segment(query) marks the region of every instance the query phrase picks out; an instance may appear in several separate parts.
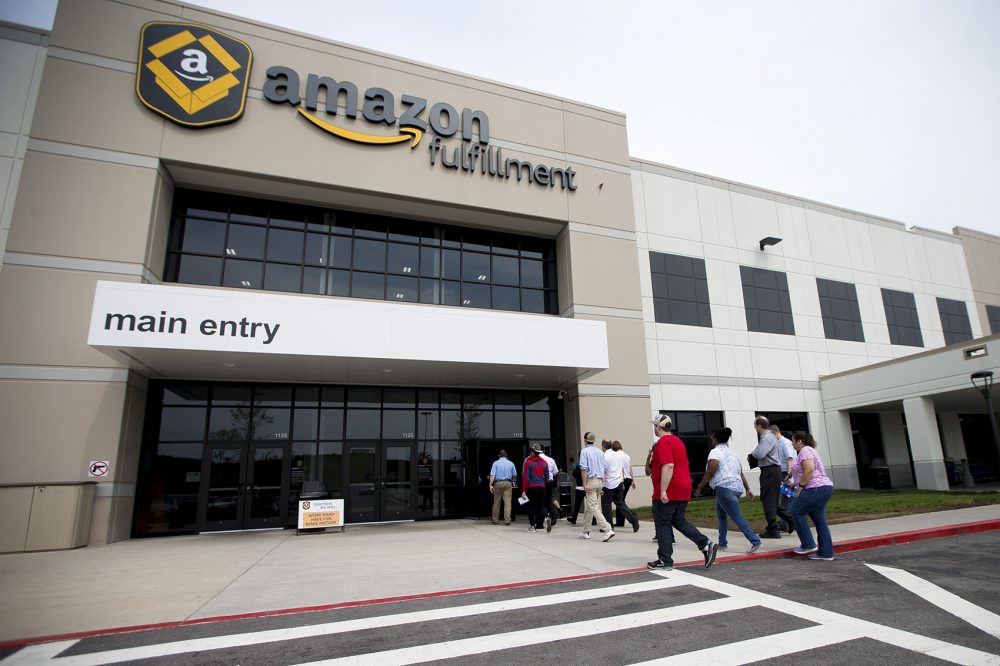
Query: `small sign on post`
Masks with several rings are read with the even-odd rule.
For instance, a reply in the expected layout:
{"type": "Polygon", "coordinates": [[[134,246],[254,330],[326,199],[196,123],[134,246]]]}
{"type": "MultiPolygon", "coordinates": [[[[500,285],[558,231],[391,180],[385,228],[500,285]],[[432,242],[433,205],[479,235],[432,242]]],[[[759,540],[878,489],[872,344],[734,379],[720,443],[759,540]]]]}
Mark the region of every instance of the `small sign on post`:
{"type": "Polygon", "coordinates": [[[323,529],[331,527],[340,527],[344,532],[344,499],[321,499],[319,500],[302,500],[298,502],[298,530],[313,529],[323,529]]]}

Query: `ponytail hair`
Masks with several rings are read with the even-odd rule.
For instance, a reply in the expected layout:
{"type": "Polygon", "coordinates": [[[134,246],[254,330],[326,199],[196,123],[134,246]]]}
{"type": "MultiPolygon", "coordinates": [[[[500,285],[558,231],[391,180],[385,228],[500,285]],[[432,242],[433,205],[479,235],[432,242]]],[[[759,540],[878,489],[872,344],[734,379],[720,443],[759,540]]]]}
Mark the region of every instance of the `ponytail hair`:
{"type": "Polygon", "coordinates": [[[809,433],[802,431],[798,431],[793,434],[793,440],[801,441],[804,445],[816,449],[816,443],[814,437],[809,433]]]}
{"type": "Polygon", "coordinates": [[[715,438],[718,443],[727,443],[731,437],[733,431],[727,427],[725,428],[715,430],[712,434],[715,438]]]}

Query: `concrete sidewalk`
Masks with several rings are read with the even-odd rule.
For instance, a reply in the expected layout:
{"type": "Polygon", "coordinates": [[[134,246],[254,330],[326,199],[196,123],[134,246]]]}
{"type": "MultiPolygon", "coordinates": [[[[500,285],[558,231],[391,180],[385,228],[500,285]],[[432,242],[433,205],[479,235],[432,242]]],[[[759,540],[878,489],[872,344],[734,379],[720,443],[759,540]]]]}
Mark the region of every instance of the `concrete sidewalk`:
{"type": "MultiPolygon", "coordinates": [[[[294,531],[248,532],[134,540],[70,551],[0,555],[0,641],[69,634],[328,605],[613,572],[642,567],[656,555],[651,522],[644,522],[638,534],[625,527],[610,543],[601,543],[599,531],[588,541],[579,540],[580,529],[561,521],[550,533],[528,533],[523,521],[507,527],[487,521],[453,521],[352,526],[345,531],[297,536],[294,531]]],[[[935,529],[993,520],[1000,529],[1000,504],[830,526],[835,542],[848,551],[887,544],[886,535],[920,531],[911,538],[941,536],[935,529]]],[[[793,534],[778,540],[764,540],[765,547],[754,558],[779,556],[799,544],[793,534]]],[[[745,538],[730,528],[730,551],[719,554],[718,565],[744,558],[745,538]]],[[[703,558],[691,542],[679,535],[674,562],[698,564],[703,558]]],[[[716,530],[702,530],[715,541],[716,530]]],[[[824,566],[828,563],[810,562],[803,566],[824,566]]]]}

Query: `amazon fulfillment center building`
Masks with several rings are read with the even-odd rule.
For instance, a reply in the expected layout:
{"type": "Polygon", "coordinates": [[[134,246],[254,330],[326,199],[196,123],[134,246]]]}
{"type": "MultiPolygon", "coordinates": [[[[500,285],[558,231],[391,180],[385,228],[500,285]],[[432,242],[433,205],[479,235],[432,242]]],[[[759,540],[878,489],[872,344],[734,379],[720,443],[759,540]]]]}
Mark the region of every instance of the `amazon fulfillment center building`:
{"type": "Polygon", "coordinates": [[[996,479],[998,466],[983,399],[968,380],[973,371],[1000,370],[1000,238],[958,227],[941,233],[629,157],[624,115],[163,0],[78,0],[60,3],[51,34],[12,25],[0,27],[3,95],[0,99],[0,443],[0,552],[65,548],[149,536],[293,526],[303,482],[318,481],[344,502],[347,523],[483,516],[487,469],[501,447],[518,463],[532,440],[549,445],[564,468],[577,455],[584,430],[622,441],[638,469],[633,503],[648,502],[649,486],[640,469],[653,434],[648,421],[657,411],[671,414],[698,473],[706,458],[710,430],[728,424],[741,457],[757,442],[751,419],[762,413],[784,428],[812,431],[839,487],[947,488],[961,480],[954,462],[969,459],[976,482],[996,479]]]}

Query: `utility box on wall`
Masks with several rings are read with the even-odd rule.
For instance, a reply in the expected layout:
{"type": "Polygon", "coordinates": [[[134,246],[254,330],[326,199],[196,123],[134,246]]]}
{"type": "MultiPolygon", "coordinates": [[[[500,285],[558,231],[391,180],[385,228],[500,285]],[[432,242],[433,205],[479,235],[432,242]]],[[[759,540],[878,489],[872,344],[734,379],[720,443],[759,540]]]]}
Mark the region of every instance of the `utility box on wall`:
{"type": "Polygon", "coordinates": [[[70,549],[86,546],[89,540],[91,517],[96,486],[95,481],[82,483],[4,486],[0,488],[0,552],[13,552],[70,549]]]}

